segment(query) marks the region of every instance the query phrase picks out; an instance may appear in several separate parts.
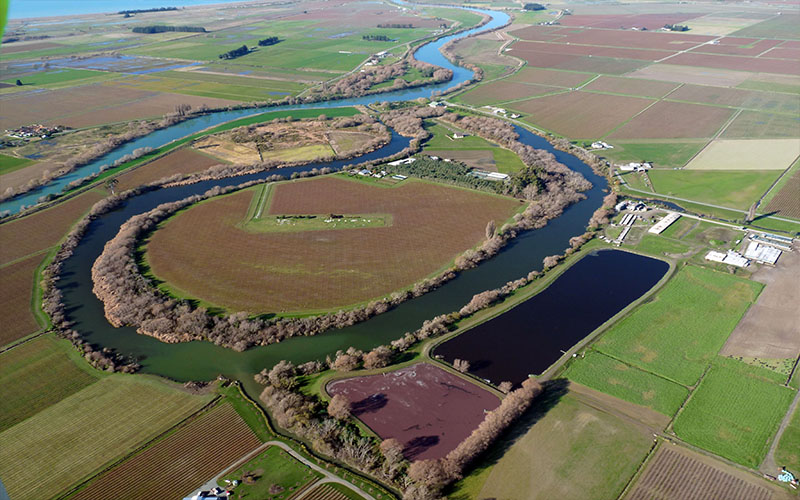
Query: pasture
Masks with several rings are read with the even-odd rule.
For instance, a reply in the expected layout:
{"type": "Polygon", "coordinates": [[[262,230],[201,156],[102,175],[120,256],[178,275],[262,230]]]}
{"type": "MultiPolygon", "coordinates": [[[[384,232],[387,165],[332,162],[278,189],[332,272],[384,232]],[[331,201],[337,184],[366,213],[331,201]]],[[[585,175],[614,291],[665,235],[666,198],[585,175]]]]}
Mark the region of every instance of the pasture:
{"type": "Polygon", "coordinates": [[[644,471],[626,496],[624,500],[646,500],[654,498],[675,498],[696,500],[712,498],[734,500],[774,500],[775,490],[767,486],[768,483],[760,481],[749,474],[721,462],[682,447],[661,443],[654,456],[646,464],[644,471]]]}
{"type": "Polygon", "coordinates": [[[0,333],[0,345],[4,345],[38,331],[42,328],[37,321],[33,313],[33,291],[35,283],[35,272],[44,259],[44,255],[33,255],[16,262],[0,267],[0,313],[3,319],[4,325],[0,333]]]}
{"type": "Polygon", "coordinates": [[[584,403],[571,394],[560,396],[545,392],[517,422],[509,433],[491,447],[467,478],[456,485],[456,489],[447,497],[456,500],[465,500],[477,498],[527,498],[535,500],[548,500],[556,498],[579,498],[589,500],[604,500],[617,497],[650,449],[652,437],[646,429],[584,403]]]}
{"type": "Polygon", "coordinates": [[[684,408],[674,422],[674,431],[681,439],[733,461],[752,468],[757,468],[766,454],[776,431],[794,396],[795,391],[762,378],[757,372],[762,368],[753,368],[743,364],[735,370],[730,364],[722,365],[714,364],[706,374],[684,408]]]}
{"type": "Polygon", "coordinates": [[[484,412],[494,410],[501,403],[497,396],[467,380],[428,363],[418,363],[395,371],[373,375],[332,381],[325,388],[332,395],[342,395],[350,401],[352,414],[383,439],[394,438],[404,444],[404,455],[410,460],[433,459],[443,457],[452,450],[484,420],[484,412]]]}
{"type": "Polygon", "coordinates": [[[252,188],[202,202],[174,216],[152,235],[146,246],[146,259],[154,275],[168,284],[169,289],[230,310],[279,313],[338,309],[371,300],[410,286],[450,264],[455,256],[483,241],[487,222],[492,219],[500,226],[520,208],[520,202],[513,199],[411,179],[391,188],[332,176],[273,185],[268,215],[345,214],[391,214],[392,226],[348,230],[269,233],[249,233],[237,227],[245,221],[252,199],[261,191],[252,188]],[[218,259],[220,253],[229,256],[223,264],[218,259]],[[199,225],[208,229],[202,235],[196,232],[199,225]]]}
{"type": "Polygon", "coordinates": [[[0,354],[0,383],[4,388],[4,394],[0,401],[0,433],[5,430],[48,407],[77,392],[96,381],[101,372],[92,371],[79,357],[67,341],[54,338],[50,335],[44,335],[15,347],[0,354]],[[75,362],[84,364],[80,368],[75,362]]]}
{"type": "Polygon", "coordinates": [[[665,237],[661,235],[653,235],[648,233],[644,233],[638,243],[634,244],[637,250],[651,255],[662,256],[670,254],[684,254],[692,249],[690,245],[686,243],[665,237]]]}
{"type": "Polygon", "coordinates": [[[713,141],[685,167],[694,170],[784,170],[794,162],[800,155],[800,138],[795,139],[728,140],[722,139],[713,141]]]}
{"type": "Polygon", "coordinates": [[[217,483],[225,487],[224,479],[243,481],[242,477],[246,474],[254,474],[256,481],[252,484],[242,483],[234,489],[233,499],[246,498],[255,498],[267,500],[273,500],[286,499],[292,497],[302,490],[311,482],[319,479],[322,475],[301,463],[282,449],[276,446],[270,446],[264,451],[234,471],[228,471],[217,483]]]}
{"type": "Polygon", "coordinates": [[[781,465],[785,465],[787,469],[795,473],[800,473],[800,412],[796,408],[788,426],[782,435],[775,453],[776,462],[781,465]]]}
{"type": "Polygon", "coordinates": [[[684,387],[616,360],[596,351],[589,351],[584,358],[573,360],[563,376],[573,381],[629,402],[650,408],[668,416],[674,415],[678,410],[688,394],[688,390],[684,387]]]}
{"type": "Polygon", "coordinates": [[[84,487],[68,498],[75,500],[104,500],[112,490],[117,498],[141,499],[154,498],[182,498],[248,452],[257,448],[260,442],[230,404],[222,403],[194,418],[173,432],[93,479],[84,487]]]}
{"type": "Polygon", "coordinates": [[[640,306],[629,315],[617,323],[596,342],[595,347],[598,351],[685,386],[692,386],[699,380],[710,360],[714,358],[750,304],[756,299],[763,285],[730,275],[695,266],[685,266],[657,293],[654,299],[640,306]]]}
{"type": "Polygon", "coordinates": [[[597,154],[607,157],[618,163],[639,162],[648,161],[659,167],[682,167],[708,143],[704,140],[681,142],[664,141],[644,142],[633,142],[613,141],[614,149],[598,151],[597,154]]]}
{"type": "Polygon", "coordinates": [[[93,473],[105,465],[169,428],[210,401],[210,396],[194,396],[170,387],[159,381],[138,376],[112,375],[96,382],[10,428],[0,433],[0,475],[9,494],[16,499],[38,499],[54,496],[93,473]]]}
{"type": "Polygon", "coordinates": [[[20,169],[25,167],[33,163],[33,160],[11,156],[3,154],[0,154],[0,175],[4,175],[20,169]]]}
{"type": "Polygon", "coordinates": [[[28,85],[52,88],[57,88],[63,86],[69,86],[104,80],[121,76],[113,73],[81,69],[58,69],[56,70],[34,73],[29,76],[16,77],[1,81],[5,83],[15,83],[17,79],[21,80],[24,86],[28,85]]]}
{"type": "Polygon", "coordinates": [[[770,186],[781,173],[778,171],[737,170],[727,171],[693,170],[689,169],[679,170],[663,170],[651,169],[648,174],[656,193],[743,210],[747,210],[770,186]]]}
{"type": "Polygon", "coordinates": [[[479,168],[507,173],[516,172],[523,168],[524,164],[516,154],[511,151],[496,145],[480,137],[467,134],[463,131],[442,122],[427,122],[424,127],[433,135],[423,146],[423,150],[426,154],[463,161],[474,168],[479,168]],[[458,140],[451,137],[457,132],[465,136],[458,140]]]}

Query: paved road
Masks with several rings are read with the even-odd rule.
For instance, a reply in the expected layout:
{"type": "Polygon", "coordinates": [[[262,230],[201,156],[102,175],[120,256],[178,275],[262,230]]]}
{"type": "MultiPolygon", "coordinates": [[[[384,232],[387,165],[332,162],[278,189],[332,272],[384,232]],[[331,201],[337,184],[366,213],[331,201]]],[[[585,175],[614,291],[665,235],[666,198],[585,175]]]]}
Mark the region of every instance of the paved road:
{"type": "MultiPolygon", "coordinates": [[[[280,441],[267,441],[254,450],[248,453],[229,466],[189,495],[192,496],[200,491],[212,489],[217,486],[217,481],[225,472],[238,467],[263,451],[270,446],[275,446],[279,447],[287,452],[296,459],[313,470],[322,474],[323,478],[319,480],[316,484],[330,483],[337,483],[345,486],[353,490],[367,500],[376,500],[374,497],[355,485],[337,476],[313,463],[284,443],[280,441]]],[[[305,492],[301,493],[296,500],[303,498],[312,488],[307,488],[305,492]]]]}

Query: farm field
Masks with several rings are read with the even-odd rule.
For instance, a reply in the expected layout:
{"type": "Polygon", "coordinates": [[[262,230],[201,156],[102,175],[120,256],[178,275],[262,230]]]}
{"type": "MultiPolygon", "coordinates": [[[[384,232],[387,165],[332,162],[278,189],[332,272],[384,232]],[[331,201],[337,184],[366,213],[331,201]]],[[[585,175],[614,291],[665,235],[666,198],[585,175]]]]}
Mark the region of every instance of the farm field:
{"type": "Polygon", "coordinates": [[[493,144],[482,138],[474,135],[467,135],[459,139],[451,139],[455,132],[464,133],[449,124],[445,125],[433,122],[427,122],[424,127],[433,135],[423,146],[423,150],[426,154],[462,161],[474,168],[478,168],[506,173],[516,172],[523,168],[524,164],[516,154],[511,151],[493,144]]]}
{"type": "Polygon", "coordinates": [[[595,347],[598,351],[665,378],[687,386],[693,385],[699,380],[708,364],[720,349],[746,310],[758,295],[763,285],[733,276],[694,266],[685,266],[657,293],[654,300],[643,305],[615,325],[596,342],[595,347]]]}
{"type": "Polygon", "coordinates": [[[167,177],[177,174],[188,174],[203,171],[214,165],[220,164],[221,161],[190,148],[181,148],[149,163],[124,173],[117,177],[118,183],[114,189],[120,192],[167,177]]]}
{"type": "Polygon", "coordinates": [[[40,330],[41,327],[32,313],[33,300],[34,276],[37,269],[44,259],[44,255],[34,255],[0,268],[0,309],[0,313],[4,319],[4,325],[0,333],[0,345],[4,345],[40,330]]]}
{"type": "Polygon", "coordinates": [[[230,404],[222,403],[186,423],[172,433],[93,479],[83,488],[68,498],[76,500],[104,500],[112,490],[117,498],[133,499],[168,498],[180,498],[187,495],[224,468],[259,446],[260,442],[230,404]]]}
{"type": "Polygon", "coordinates": [[[268,215],[347,214],[391,214],[392,226],[346,230],[255,234],[242,231],[238,226],[245,221],[250,205],[258,191],[252,188],[200,203],[170,219],[152,236],[146,246],[146,259],[154,275],[169,284],[170,289],[232,310],[289,312],[341,308],[376,298],[411,285],[445,266],[460,253],[483,240],[487,221],[494,220],[500,225],[521,207],[518,200],[411,179],[391,188],[378,186],[338,176],[277,184],[272,189],[268,215]],[[221,265],[216,257],[221,251],[228,256],[227,264],[221,265]],[[205,236],[197,235],[198,224],[209,229],[205,236]],[[262,255],[272,255],[269,262],[263,261],[262,255]]]}
{"type": "Polygon", "coordinates": [[[503,80],[482,85],[459,96],[458,100],[467,104],[475,106],[483,106],[489,104],[494,104],[523,99],[546,94],[553,94],[565,91],[562,88],[535,84],[513,82],[503,80]]]}
{"type": "Polygon", "coordinates": [[[79,366],[76,362],[79,355],[75,353],[67,341],[57,339],[49,335],[44,335],[0,354],[0,383],[4,388],[4,395],[0,402],[0,432],[5,430],[48,407],[79,391],[97,380],[99,373],[90,373],[88,369],[79,366]]]}
{"type": "Polygon", "coordinates": [[[644,429],[618,417],[585,404],[571,394],[549,396],[547,391],[534,403],[534,408],[522,416],[509,435],[491,447],[486,456],[448,498],[463,500],[478,498],[522,498],[547,500],[555,498],[583,498],[589,500],[604,500],[617,497],[648,452],[652,442],[652,435],[644,429]]]}
{"type": "Polygon", "coordinates": [[[675,170],[665,170],[651,169],[648,173],[655,191],[661,194],[743,210],[747,210],[770,186],[781,173],[778,171],[760,171],[752,170],[718,171],[693,169],[675,170]]]}
{"type": "Polygon", "coordinates": [[[668,416],[674,415],[678,410],[688,394],[685,388],[677,384],[621,362],[595,351],[591,351],[586,354],[585,358],[574,360],[562,375],[568,379],[632,403],[647,407],[668,416]]]}
{"type": "Polygon", "coordinates": [[[775,453],[775,458],[776,462],[786,467],[790,472],[800,471],[800,411],[795,409],[795,411],[788,426],[782,435],[775,453]]]}
{"type": "Polygon", "coordinates": [[[234,471],[229,471],[219,479],[218,484],[224,486],[224,479],[237,480],[241,482],[244,475],[250,473],[254,474],[258,478],[254,484],[242,483],[234,489],[234,495],[230,498],[255,498],[267,500],[288,498],[295,495],[310,483],[319,479],[322,475],[301,463],[282,449],[276,446],[270,446],[264,451],[234,471]]]}
{"type": "Polygon", "coordinates": [[[672,239],[645,233],[635,246],[636,250],[649,254],[657,256],[683,254],[693,249],[686,243],[672,239]]]}
{"type": "Polygon", "coordinates": [[[800,157],[800,138],[796,139],[728,140],[723,139],[713,141],[685,167],[694,170],[784,170],[800,157]]]}
{"type": "Polygon", "coordinates": [[[657,167],[682,167],[708,143],[705,139],[683,142],[630,142],[614,141],[614,149],[598,151],[597,154],[610,158],[615,162],[622,163],[650,161],[657,167]]]}
{"type": "Polygon", "coordinates": [[[747,473],[700,454],[679,446],[674,446],[662,443],[629,493],[625,496],[625,500],[643,500],[655,498],[680,498],[686,500],[698,500],[714,498],[732,500],[773,500],[790,498],[779,490],[747,473]]]}
{"type": "Polygon", "coordinates": [[[797,195],[800,190],[800,168],[798,168],[798,162],[795,161],[794,170],[787,173],[788,179],[772,198],[766,206],[766,210],[770,212],[775,211],[781,216],[786,216],[800,219],[800,202],[797,195]]]}
{"type": "Polygon", "coordinates": [[[675,139],[713,137],[731,116],[733,112],[729,109],[695,104],[666,101],[659,101],[645,111],[623,125],[608,137],[612,139],[642,139],[646,138],[663,139],[675,139]]]}
{"type": "Polygon", "coordinates": [[[572,72],[543,69],[526,66],[518,72],[503,81],[514,82],[560,87],[563,88],[574,88],[594,78],[596,75],[572,72]]]}
{"type": "Polygon", "coordinates": [[[745,110],[740,113],[729,125],[722,134],[721,137],[725,139],[743,139],[778,138],[797,138],[800,125],[800,120],[795,116],[783,114],[776,114],[754,111],[745,110]]]}
{"type": "Polygon", "coordinates": [[[332,483],[326,483],[316,487],[304,497],[308,500],[361,500],[362,497],[348,488],[340,484],[332,483]]]}
{"type": "Polygon", "coordinates": [[[29,159],[25,158],[21,158],[0,154],[0,175],[4,175],[20,169],[25,167],[33,163],[33,161],[29,159]]]}
{"type": "Polygon", "coordinates": [[[584,89],[588,91],[602,92],[625,95],[653,98],[662,98],[677,88],[678,84],[667,82],[662,82],[651,80],[645,80],[607,76],[602,76],[590,82],[584,89]]]}
{"type": "Polygon", "coordinates": [[[164,431],[201,407],[211,399],[207,396],[194,396],[169,387],[162,382],[137,376],[113,375],[96,382],[16,425],[0,433],[0,475],[10,496],[16,499],[39,499],[57,495],[113,460],[164,431]]]}
{"type": "Polygon", "coordinates": [[[475,429],[484,420],[484,412],[494,410],[501,403],[497,396],[460,377],[429,363],[418,363],[408,367],[382,374],[338,380],[329,383],[326,389],[331,395],[343,395],[350,401],[352,414],[363,422],[382,439],[396,438],[404,445],[404,454],[408,459],[419,460],[444,457],[475,429]]]}
{"type": "Polygon", "coordinates": [[[748,467],[756,468],[764,458],[774,435],[794,396],[794,391],[761,377],[760,371],[767,371],[760,368],[751,368],[743,365],[734,369],[731,364],[719,365],[714,364],[706,374],[684,408],[674,422],[674,431],[681,439],[748,467]]]}

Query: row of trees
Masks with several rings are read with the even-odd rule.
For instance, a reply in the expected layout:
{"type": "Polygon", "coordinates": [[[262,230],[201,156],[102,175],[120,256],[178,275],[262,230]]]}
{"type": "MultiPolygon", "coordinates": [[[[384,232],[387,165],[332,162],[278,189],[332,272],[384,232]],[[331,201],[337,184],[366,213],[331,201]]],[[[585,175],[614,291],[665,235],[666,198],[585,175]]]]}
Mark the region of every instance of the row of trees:
{"type": "Polygon", "coordinates": [[[441,160],[434,160],[428,157],[419,157],[412,163],[386,167],[387,171],[400,174],[432,179],[442,182],[491,192],[500,193],[504,191],[504,182],[496,182],[469,175],[472,169],[464,164],[456,161],[445,162],[441,160]]]}
{"type": "Polygon", "coordinates": [[[138,33],[151,34],[169,32],[206,32],[205,27],[187,26],[178,26],[156,25],[149,26],[138,26],[133,28],[131,32],[138,33]]]}
{"type": "Polygon", "coordinates": [[[377,27],[380,28],[404,29],[409,29],[413,28],[413,25],[409,23],[408,24],[392,23],[387,23],[385,24],[378,24],[377,27]]]}
{"type": "Polygon", "coordinates": [[[155,12],[175,11],[179,9],[176,7],[161,7],[159,8],[135,9],[118,11],[118,14],[133,14],[155,12]]]}
{"type": "Polygon", "coordinates": [[[276,36],[272,36],[264,39],[259,40],[258,43],[259,46],[270,46],[279,43],[281,40],[276,36]]]}
{"type": "Polygon", "coordinates": [[[218,58],[225,60],[229,60],[237,58],[245,55],[251,52],[247,45],[242,45],[241,47],[234,49],[219,55],[218,58]]]}
{"type": "Polygon", "coordinates": [[[392,40],[387,36],[385,35],[376,35],[372,34],[370,35],[364,35],[363,34],[362,39],[366,41],[381,41],[388,42],[392,40]]]}

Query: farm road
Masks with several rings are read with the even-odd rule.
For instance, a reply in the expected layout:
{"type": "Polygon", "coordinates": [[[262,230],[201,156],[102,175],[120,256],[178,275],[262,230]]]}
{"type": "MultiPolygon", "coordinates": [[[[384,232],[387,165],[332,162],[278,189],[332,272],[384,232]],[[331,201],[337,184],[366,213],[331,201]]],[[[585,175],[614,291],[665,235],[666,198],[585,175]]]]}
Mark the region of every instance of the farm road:
{"type": "MultiPolygon", "coordinates": [[[[217,486],[217,480],[228,471],[237,468],[249,460],[262,452],[270,446],[276,446],[282,449],[299,461],[313,470],[320,473],[325,476],[315,484],[330,483],[337,483],[345,486],[353,490],[367,500],[375,500],[375,498],[355,485],[333,474],[310,461],[281,441],[268,441],[245,455],[218,474],[189,495],[190,496],[204,490],[209,490],[217,486]]],[[[303,498],[312,488],[307,488],[305,492],[298,496],[296,500],[303,498]]]]}
{"type": "MultiPolygon", "coordinates": [[[[798,391],[794,399],[782,421],[766,456],[759,468],[760,471],[771,475],[777,475],[779,471],[779,465],[775,462],[774,453],[786,428],[789,424],[793,415],[800,403],[800,391],[798,391]]],[[[792,472],[797,473],[797,471],[793,471],[792,472]]]]}

